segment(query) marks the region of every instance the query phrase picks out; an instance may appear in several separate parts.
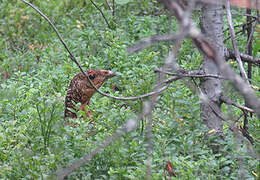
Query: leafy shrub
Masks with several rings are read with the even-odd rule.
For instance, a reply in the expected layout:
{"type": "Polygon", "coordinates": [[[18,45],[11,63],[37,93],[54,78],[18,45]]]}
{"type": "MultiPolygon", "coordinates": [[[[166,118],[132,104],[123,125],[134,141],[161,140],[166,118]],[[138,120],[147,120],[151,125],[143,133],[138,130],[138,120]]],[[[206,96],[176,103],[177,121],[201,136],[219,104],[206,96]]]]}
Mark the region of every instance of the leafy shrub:
{"type": "MultiPolygon", "coordinates": [[[[57,170],[64,167],[88,153],[103,141],[128,119],[135,117],[142,107],[141,101],[127,102],[113,100],[97,94],[92,98],[91,107],[96,124],[92,124],[86,119],[79,119],[71,120],[79,125],[74,128],[63,125],[63,107],[65,94],[69,83],[73,76],[79,72],[78,68],[71,62],[50,26],[31,9],[20,1],[10,1],[3,0],[0,6],[0,20],[2,25],[0,29],[0,72],[2,77],[0,81],[0,178],[7,179],[34,179],[43,178],[57,170]]],[[[107,28],[101,15],[89,2],[77,0],[57,1],[32,1],[36,5],[54,21],[68,45],[84,68],[111,69],[120,75],[110,80],[102,87],[103,91],[116,95],[127,96],[139,95],[150,91],[157,76],[152,70],[161,65],[170,47],[168,43],[160,43],[145,49],[137,54],[130,55],[125,52],[126,48],[142,38],[159,33],[165,33],[169,32],[169,27],[176,29],[175,21],[170,22],[165,15],[157,15],[162,9],[155,1],[127,1],[127,5],[117,0],[116,11],[114,19],[104,3],[97,3],[108,17],[110,22],[115,21],[117,27],[111,30],[107,28]],[[111,89],[114,83],[120,90],[114,93],[111,89]]],[[[154,125],[153,179],[161,179],[169,176],[164,170],[167,161],[171,161],[177,177],[172,179],[238,179],[238,169],[241,165],[239,159],[243,159],[243,166],[247,179],[253,179],[257,161],[247,155],[245,146],[236,149],[237,145],[232,134],[228,129],[224,140],[217,137],[207,140],[203,137],[208,133],[199,116],[199,100],[183,82],[175,82],[161,96],[153,114],[154,125]],[[218,153],[214,153],[209,146],[215,143],[222,147],[218,153]]],[[[138,129],[125,135],[102,152],[95,156],[91,162],[71,174],[70,179],[144,179],[146,170],[145,162],[147,157],[143,129],[147,123],[144,119],[139,124],[138,129]]],[[[201,63],[199,54],[193,51],[191,41],[186,41],[182,47],[178,60],[187,70],[199,67],[201,63]]],[[[254,137],[258,137],[259,121],[254,119],[249,127],[254,137]]]]}

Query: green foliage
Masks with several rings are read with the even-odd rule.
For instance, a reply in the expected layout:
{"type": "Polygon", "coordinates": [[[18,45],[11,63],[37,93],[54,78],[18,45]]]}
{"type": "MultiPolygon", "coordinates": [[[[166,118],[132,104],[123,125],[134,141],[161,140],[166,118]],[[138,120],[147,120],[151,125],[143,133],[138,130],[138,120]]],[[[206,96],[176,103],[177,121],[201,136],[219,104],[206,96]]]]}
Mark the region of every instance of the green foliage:
{"type": "MultiPolygon", "coordinates": [[[[89,107],[93,114],[94,124],[90,123],[88,119],[79,118],[70,120],[76,127],[64,126],[63,111],[64,99],[68,85],[73,76],[79,72],[78,68],[71,62],[50,26],[33,10],[20,1],[14,0],[10,1],[2,0],[0,6],[0,75],[0,179],[37,179],[44,178],[57,170],[67,166],[95,148],[128,119],[135,117],[142,107],[142,101],[118,101],[96,94],[92,99],[89,107]]],[[[166,33],[177,29],[175,20],[170,21],[165,14],[158,16],[163,9],[154,1],[146,0],[142,1],[116,0],[115,18],[106,6],[104,1],[98,1],[99,6],[107,17],[110,23],[115,22],[115,26],[113,30],[108,29],[102,17],[90,2],[77,0],[51,1],[31,1],[52,19],[72,51],[84,68],[109,69],[117,72],[118,76],[105,83],[101,90],[119,96],[132,96],[150,92],[157,76],[152,70],[162,64],[170,47],[168,43],[160,43],[145,49],[137,54],[132,55],[126,54],[126,48],[141,39],[159,33],[166,33]],[[115,83],[119,90],[115,92],[110,89],[115,83]]],[[[200,118],[199,98],[182,82],[178,81],[171,85],[167,91],[162,94],[153,114],[154,149],[153,156],[153,179],[161,179],[165,177],[175,179],[239,179],[239,168],[243,167],[246,179],[253,179],[257,164],[257,160],[249,156],[245,146],[236,142],[233,133],[226,129],[225,139],[218,137],[205,138],[208,133],[200,118]],[[171,161],[177,177],[170,177],[164,169],[167,161],[171,161]],[[216,152],[212,151],[212,145],[222,147],[216,152]]],[[[125,135],[103,151],[95,156],[92,161],[71,174],[70,179],[144,179],[146,171],[145,161],[147,157],[145,143],[145,134],[143,130],[146,125],[146,119],[139,123],[138,129],[125,135]]],[[[195,51],[190,40],[186,40],[182,46],[177,61],[186,69],[195,69],[201,66],[201,55],[195,51]]],[[[254,138],[259,139],[259,120],[252,116],[248,129],[254,138]]],[[[253,77],[255,85],[259,84],[259,71],[253,77]]],[[[240,114],[236,108],[235,114],[240,114]]],[[[255,147],[260,149],[257,142],[255,147]]]]}
{"type": "Polygon", "coordinates": [[[260,40],[258,39],[255,46],[254,45],[253,55],[255,56],[259,53],[260,49],[260,40]]]}

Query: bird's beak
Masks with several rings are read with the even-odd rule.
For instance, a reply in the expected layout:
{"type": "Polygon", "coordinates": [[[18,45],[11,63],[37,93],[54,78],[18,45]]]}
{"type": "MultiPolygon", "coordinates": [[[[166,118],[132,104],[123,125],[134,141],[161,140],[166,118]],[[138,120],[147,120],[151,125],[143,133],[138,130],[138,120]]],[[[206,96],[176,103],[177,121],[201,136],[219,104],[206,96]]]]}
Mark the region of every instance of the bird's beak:
{"type": "Polygon", "coordinates": [[[116,76],[117,74],[111,71],[110,70],[107,76],[110,77],[108,78],[116,76]]]}

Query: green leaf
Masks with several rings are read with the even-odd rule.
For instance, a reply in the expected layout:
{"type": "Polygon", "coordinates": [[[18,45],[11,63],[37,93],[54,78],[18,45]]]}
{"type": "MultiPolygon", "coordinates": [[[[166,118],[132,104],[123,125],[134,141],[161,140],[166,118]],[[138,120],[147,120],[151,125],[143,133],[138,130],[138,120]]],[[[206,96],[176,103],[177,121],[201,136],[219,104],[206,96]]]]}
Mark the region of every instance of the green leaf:
{"type": "Polygon", "coordinates": [[[115,2],[120,5],[124,5],[130,2],[130,0],[116,0],[115,2]]]}
{"type": "Polygon", "coordinates": [[[256,56],[257,54],[260,50],[260,41],[259,39],[256,43],[256,45],[254,47],[253,52],[253,56],[256,56]]]}

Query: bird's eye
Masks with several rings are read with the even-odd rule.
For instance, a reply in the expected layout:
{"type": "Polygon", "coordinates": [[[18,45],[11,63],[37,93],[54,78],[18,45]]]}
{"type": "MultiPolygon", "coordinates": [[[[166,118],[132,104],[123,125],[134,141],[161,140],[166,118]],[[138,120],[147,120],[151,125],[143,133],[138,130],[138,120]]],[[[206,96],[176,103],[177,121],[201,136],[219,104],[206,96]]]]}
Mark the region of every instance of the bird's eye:
{"type": "Polygon", "coordinates": [[[89,75],[89,77],[92,81],[96,76],[94,75],[89,75]]]}

